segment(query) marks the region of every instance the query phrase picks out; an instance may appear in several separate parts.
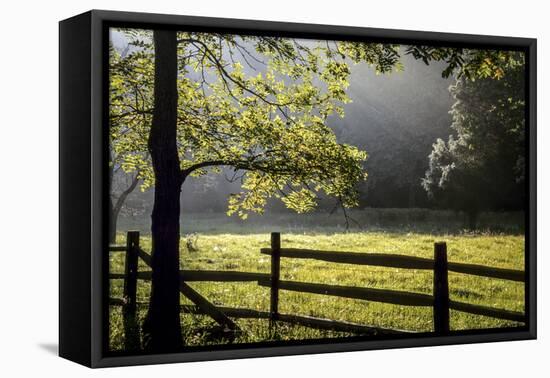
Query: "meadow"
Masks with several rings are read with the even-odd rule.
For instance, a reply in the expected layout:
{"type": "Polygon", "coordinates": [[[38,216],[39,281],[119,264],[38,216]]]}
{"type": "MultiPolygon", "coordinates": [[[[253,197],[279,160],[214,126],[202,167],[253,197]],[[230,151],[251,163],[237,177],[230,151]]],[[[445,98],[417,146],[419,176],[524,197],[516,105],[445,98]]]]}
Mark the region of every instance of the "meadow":
{"type": "MultiPolygon", "coordinates": [[[[446,241],[448,248],[448,257],[450,262],[464,262],[495,267],[524,270],[524,236],[519,232],[505,232],[491,231],[479,232],[455,231],[446,233],[441,231],[429,232],[421,230],[403,231],[377,229],[345,231],[334,229],[308,231],[282,230],[281,247],[369,253],[388,253],[433,258],[433,244],[437,241],[446,241]]],[[[411,307],[280,290],[279,309],[280,313],[306,315],[379,327],[421,332],[433,330],[431,307],[411,307]]],[[[409,291],[432,295],[432,271],[376,267],[331,263],[313,260],[282,258],[281,263],[281,279],[317,283],[409,291]]],[[[239,233],[237,229],[226,233],[213,230],[195,233],[197,251],[192,252],[187,249],[184,235],[181,244],[181,269],[218,270],[270,273],[270,257],[260,253],[260,249],[269,247],[270,235],[258,224],[261,231],[249,228],[253,233],[239,233]]],[[[524,283],[481,277],[449,272],[449,288],[451,300],[522,312],[524,311],[524,283]]],[[[253,283],[190,282],[192,287],[216,305],[269,311],[269,289],[253,283]]],[[[303,326],[280,323],[275,327],[269,327],[269,321],[260,319],[235,319],[242,331],[232,342],[245,343],[275,340],[298,340],[350,336],[345,333],[307,328],[303,326]]],[[[181,313],[184,343],[189,346],[218,344],[230,342],[214,336],[215,322],[206,316],[181,313]]],[[[521,323],[468,314],[451,310],[450,329],[457,330],[519,326],[521,323]]],[[[110,350],[119,350],[124,348],[124,331],[121,308],[112,306],[110,310],[110,350]]],[[[112,253],[110,257],[110,273],[124,273],[124,254],[112,253]]],[[[138,285],[138,302],[147,303],[150,289],[149,282],[139,280],[138,285]]],[[[110,297],[121,299],[123,280],[110,280],[110,297]]],[[[140,242],[143,249],[149,252],[152,246],[149,235],[142,235],[140,242]]],[[[145,315],[147,306],[139,306],[140,321],[145,315]]],[[[125,235],[120,232],[117,242],[123,245],[125,235]]],[[[139,271],[150,270],[144,263],[140,262],[139,271]]],[[[191,304],[183,295],[181,304],[191,304]]]]}

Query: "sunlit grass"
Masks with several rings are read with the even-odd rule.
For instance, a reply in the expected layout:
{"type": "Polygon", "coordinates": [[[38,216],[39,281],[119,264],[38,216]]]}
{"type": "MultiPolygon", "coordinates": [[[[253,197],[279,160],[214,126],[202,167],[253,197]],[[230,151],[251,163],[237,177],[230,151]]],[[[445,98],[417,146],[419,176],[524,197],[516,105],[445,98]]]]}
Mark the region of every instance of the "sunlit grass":
{"type": "MultiPolygon", "coordinates": [[[[318,233],[299,234],[283,233],[281,239],[282,247],[289,247],[336,251],[390,253],[429,258],[433,258],[433,242],[447,241],[449,261],[524,270],[524,237],[519,235],[483,234],[434,235],[425,233],[358,232],[354,233],[318,233]]],[[[283,313],[309,315],[330,319],[348,321],[373,326],[418,331],[432,331],[432,308],[402,306],[281,290],[280,295],[279,311],[283,313]]],[[[432,293],[432,272],[423,270],[412,270],[331,263],[312,260],[281,258],[281,279],[330,284],[409,291],[428,294],[432,293]]],[[[270,273],[270,257],[260,253],[260,248],[269,247],[270,237],[268,233],[248,235],[230,234],[198,234],[198,252],[187,252],[183,238],[181,245],[181,269],[224,270],[270,273]]],[[[448,276],[451,300],[524,312],[524,283],[465,275],[451,272],[448,276]]],[[[190,286],[217,305],[269,311],[269,289],[253,283],[190,282],[190,286]]],[[[234,343],[333,337],[347,336],[338,332],[316,330],[282,323],[275,329],[270,329],[267,320],[236,319],[237,323],[245,331],[235,339],[234,343]]],[[[203,331],[215,324],[206,316],[182,314],[183,335],[186,345],[202,345],[228,342],[210,337],[203,331]]],[[[456,330],[516,326],[520,323],[451,311],[451,329],[456,330]]],[[[124,337],[120,308],[112,307],[110,315],[110,345],[113,350],[124,348],[124,337]]],[[[124,253],[110,253],[110,272],[124,271],[124,253]]],[[[147,302],[150,289],[149,282],[138,281],[138,302],[147,302]]],[[[122,280],[111,280],[110,293],[113,298],[122,298],[122,280]]],[[[149,236],[142,236],[140,242],[143,249],[150,252],[151,241],[149,236]]],[[[144,263],[140,262],[140,271],[150,270],[144,263]]],[[[145,308],[140,308],[140,317],[145,316],[145,308]]],[[[125,235],[119,234],[119,242],[123,243],[125,235]]],[[[191,304],[186,298],[182,297],[182,303],[191,304]]]]}

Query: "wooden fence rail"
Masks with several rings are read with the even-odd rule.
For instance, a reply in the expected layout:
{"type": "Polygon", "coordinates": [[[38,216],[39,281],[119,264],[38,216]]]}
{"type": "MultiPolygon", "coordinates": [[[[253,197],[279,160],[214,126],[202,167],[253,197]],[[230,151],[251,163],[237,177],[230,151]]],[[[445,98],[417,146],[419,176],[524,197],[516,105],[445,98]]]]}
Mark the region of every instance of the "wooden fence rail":
{"type": "MultiPolygon", "coordinates": [[[[388,290],[348,286],[342,286],[292,281],[279,281],[278,288],[284,290],[307,293],[311,293],[318,294],[378,302],[409,306],[433,306],[434,300],[433,296],[422,294],[409,292],[388,290]]],[[[261,280],[257,283],[262,286],[272,286],[269,280],[261,280]]]]}
{"type": "MultiPolygon", "coordinates": [[[[280,314],[279,309],[279,291],[284,290],[349,298],[408,306],[433,306],[434,333],[443,335],[450,332],[450,310],[520,322],[525,322],[525,315],[518,312],[453,301],[449,298],[448,275],[449,271],[465,274],[522,282],[526,279],[523,271],[452,262],[447,262],[447,247],[444,242],[434,243],[434,260],[430,259],[393,254],[324,251],[290,248],[281,248],[280,233],[271,233],[271,248],[262,248],[260,252],[271,256],[271,273],[257,273],[233,271],[216,271],[184,270],[180,271],[181,280],[180,291],[193,302],[195,306],[181,305],[182,312],[208,315],[229,330],[235,331],[239,328],[230,318],[248,318],[269,319],[271,324],[277,321],[293,323],[315,328],[365,334],[384,334],[407,333],[402,330],[392,330],[347,322],[290,314],[280,314]],[[402,291],[280,280],[280,257],[289,258],[313,259],[327,262],[425,270],[434,270],[433,295],[402,291]],[[270,289],[270,311],[215,306],[185,283],[197,281],[230,282],[255,282],[270,289]]],[[[146,265],[151,266],[151,256],[139,247],[139,232],[131,231],[127,234],[127,246],[109,246],[111,252],[126,252],[125,273],[109,273],[109,279],[124,279],[124,299],[111,299],[109,304],[123,307],[125,327],[129,333],[136,330],[136,309],[138,305],[136,298],[137,280],[151,280],[151,271],[138,272],[138,258],[142,259],[146,265]]],[[[127,348],[135,347],[139,340],[127,338],[127,348]]]]}
{"type": "MultiPolygon", "coordinates": [[[[308,259],[339,263],[411,269],[426,270],[434,270],[434,260],[430,259],[394,254],[368,253],[351,252],[329,251],[321,251],[292,248],[280,248],[280,257],[308,259]]],[[[525,275],[523,271],[483,266],[479,265],[449,262],[448,267],[448,271],[492,278],[496,278],[521,282],[525,282],[525,275]]],[[[271,255],[271,248],[262,248],[260,253],[271,255]]]]}
{"type": "MultiPolygon", "coordinates": [[[[413,332],[404,330],[388,329],[363,325],[350,322],[332,320],[302,315],[296,315],[279,313],[278,316],[278,321],[286,322],[294,324],[298,324],[312,328],[318,329],[369,335],[394,334],[408,334],[413,332]]],[[[239,308],[220,306],[216,307],[227,316],[235,318],[262,319],[270,319],[270,312],[244,308],[239,308]]],[[[194,305],[180,305],[181,313],[205,315],[210,315],[199,307],[194,305]]],[[[112,306],[124,306],[124,301],[120,299],[111,298],[109,304],[112,306]]],[[[138,306],[146,307],[150,304],[143,302],[138,302],[138,306]]]]}
{"type": "MultiPolygon", "coordinates": [[[[448,263],[447,258],[447,251],[446,242],[434,243],[434,260],[394,254],[363,253],[353,252],[323,251],[289,248],[281,248],[280,244],[266,248],[260,249],[263,254],[273,255],[273,249],[277,248],[279,257],[312,259],[330,262],[411,269],[434,270],[433,291],[433,296],[411,292],[317,284],[299,282],[277,281],[277,289],[314,293],[410,306],[433,306],[434,331],[439,334],[447,334],[450,329],[450,309],[468,313],[521,322],[525,322],[525,317],[522,313],[453,301],[449,300],[448,271],[453,271],[466,274],[524,282],[525,272],[515,270],[489,267],[479,265],[456,263],[448,263]]],[[[259,280],[259,285],[266,286],[270,283],[265,280],[259,280]]]]}

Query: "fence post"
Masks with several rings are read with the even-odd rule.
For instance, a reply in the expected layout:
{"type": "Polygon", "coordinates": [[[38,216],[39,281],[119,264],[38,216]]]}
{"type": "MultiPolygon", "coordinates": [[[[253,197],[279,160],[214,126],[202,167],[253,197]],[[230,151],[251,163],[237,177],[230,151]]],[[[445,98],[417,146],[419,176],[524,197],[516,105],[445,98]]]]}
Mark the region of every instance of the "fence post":
{"type": "Polygon", "coordinates": [[[437,242],[434,245],[434,307],[433,315],[434,319],[434,331],[438,334],[447,334],[450,328],[449,323],[449,299],[448,276],[447,247],[445,242],[437,242]]]}
{"type": "Polygon", "coordinates": [[[126,250],[124,287],[123,291],[124,301],[123,316],[125,332],[125,343],[126,350],[134,350],[139,348],[140,344],[136,313],[137,307],[136,295],[137,289],[138,256],[139,246],[139,231],[128,231],[127,236],[126,250]]]}
{"type": "Polygon", "coordinates": [[[271,286],[270,307],[270,316],[271,326],[273,323],[278,317],[278,291],[280,275],[280,233],[274,231],[271,235],[271,278],[270,282],[271,286]]]}

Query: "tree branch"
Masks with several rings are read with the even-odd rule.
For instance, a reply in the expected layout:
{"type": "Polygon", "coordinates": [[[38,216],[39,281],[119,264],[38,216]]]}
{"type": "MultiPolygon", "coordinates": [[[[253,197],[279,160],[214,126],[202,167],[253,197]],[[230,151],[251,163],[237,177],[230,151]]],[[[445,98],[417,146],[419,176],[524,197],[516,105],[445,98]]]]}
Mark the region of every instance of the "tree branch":
{"type": "Polygon", "coordinates": [[[131,183],[128,188],[125,189],[119,196],[114,207],[115,215],[116,213],[117,215],[129,194],[136,188],[138,183],[139,183],[139,172],[136,172],[136,173],[131,183]]]}

